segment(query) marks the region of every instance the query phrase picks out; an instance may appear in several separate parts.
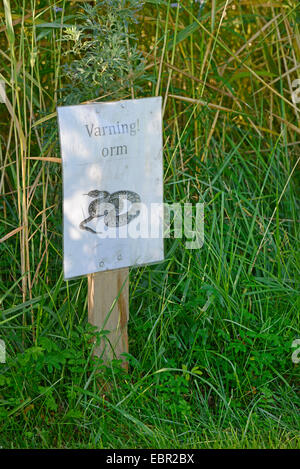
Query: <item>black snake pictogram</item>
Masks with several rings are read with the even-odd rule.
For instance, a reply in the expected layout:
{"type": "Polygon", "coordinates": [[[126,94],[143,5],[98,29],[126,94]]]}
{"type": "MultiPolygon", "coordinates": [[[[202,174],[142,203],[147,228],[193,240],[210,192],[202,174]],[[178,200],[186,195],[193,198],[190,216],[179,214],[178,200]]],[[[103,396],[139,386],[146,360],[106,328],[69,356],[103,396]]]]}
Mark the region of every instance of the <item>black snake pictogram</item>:
{"type": "Polygon", "coordinates": [[[84,195],[86,195],[95,199],[89,204],[88,209],[89,216],[80,223],[79,227],[94,234],[100,233],[85,225],[95,218],[104,216],[104,222],[107,227],[116,227],[123,226],[129,223],[140,214],[140,211],[136,209],[133,204],[140,203],[141,201],[140,197],[136,192],[125,190],[118,191],[111,194],[106,191],[93,190],[84,195]],[[127,200],[132,203],[130,207],[125,213],[121,213],[124,209],[124,201],[127,200]]]}

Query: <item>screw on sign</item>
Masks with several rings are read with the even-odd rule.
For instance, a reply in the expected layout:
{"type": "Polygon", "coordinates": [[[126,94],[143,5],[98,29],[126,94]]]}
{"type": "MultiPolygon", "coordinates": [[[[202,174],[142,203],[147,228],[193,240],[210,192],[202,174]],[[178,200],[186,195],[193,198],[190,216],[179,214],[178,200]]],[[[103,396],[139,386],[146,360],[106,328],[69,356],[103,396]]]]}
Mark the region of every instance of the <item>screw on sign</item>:
{"type": "Polygon", "coordinates": [[[101,356],[107,361],[114,357],[121,358],[122,353],[128,352],[127,324],[129,313],[128,307],[129,289],[129,267],[138,266],[162,261],[164,257],[162,212],[159,208],[163,203],[162,136],[161,97],[154,97],[113,102],[57,107],[61,150],[63,166],[64,275],[68,279],[84,275],[88,275],[88,299],[89,321],[100,329],[110,330],[110,334],[96,350],[97,355],[101,356]],[[148,225],[146,212],[151,213],[151,222],[159,227],[159,236],[153,237],[139,235],[139,228],[148,225]],[[156,218],[151,207],[157,207],[156,218]]]}

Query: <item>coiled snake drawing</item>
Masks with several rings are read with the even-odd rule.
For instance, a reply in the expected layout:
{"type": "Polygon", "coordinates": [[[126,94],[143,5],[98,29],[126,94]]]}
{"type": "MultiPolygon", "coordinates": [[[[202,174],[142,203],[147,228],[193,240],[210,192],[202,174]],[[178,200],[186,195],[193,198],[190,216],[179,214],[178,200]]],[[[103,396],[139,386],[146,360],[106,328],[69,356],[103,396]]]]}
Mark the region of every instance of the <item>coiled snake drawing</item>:
{"type": "Polygon", "coordinates": [[[133,204],[142,202],[140,197],[136,192],[125,190],[118,191],[111,194],[106,191],[93,190],[83,195],[87,195],[95,199],[89,204],[88,209],[89,216],[79,224],[80,229],[88,231],[94,234],[101,233],[85,225],[95,218],[102,217],[103,215],[105,225],[109,227],[116,227],[123,226],[129,223],[140,214],[140,211],[135,208],[133,204]],[[125,213],[121,213],[124,209],[124,201],[128,200],[131,204],[130,208],[125,213]]]}

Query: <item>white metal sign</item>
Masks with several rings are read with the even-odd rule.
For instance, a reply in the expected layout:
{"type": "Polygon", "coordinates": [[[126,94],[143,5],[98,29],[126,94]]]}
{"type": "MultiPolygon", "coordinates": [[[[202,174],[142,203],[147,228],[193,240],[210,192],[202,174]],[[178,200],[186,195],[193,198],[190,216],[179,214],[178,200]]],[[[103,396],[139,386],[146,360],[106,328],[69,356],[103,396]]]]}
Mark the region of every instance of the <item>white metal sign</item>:
{"type": "Polygon", "coordinates": [[[83,105],[58,107],[58,115],[63,171],[64,263],[64,273],[66,279],[99,271],[109,270],[161,261],[164,257],[163,242],[163,203],[162,134],[161,98],[157,97],[106,103],[95,103],[83,105]]]}

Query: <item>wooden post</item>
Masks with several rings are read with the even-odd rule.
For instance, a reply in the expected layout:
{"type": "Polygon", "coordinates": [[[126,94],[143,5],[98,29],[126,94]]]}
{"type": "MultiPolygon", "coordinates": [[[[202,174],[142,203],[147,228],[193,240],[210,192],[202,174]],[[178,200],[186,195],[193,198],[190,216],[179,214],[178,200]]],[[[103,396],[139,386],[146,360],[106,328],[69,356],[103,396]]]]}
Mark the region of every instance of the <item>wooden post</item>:
{"type": "Polygon", "coordinates": [[[125,358],[120,356],[123,353],[128,353],[128,343],[127,324],[129,317],[129,268],[123,269],[96,273],[88,275],[88,316],[89,322],[100,330],[108,330],[111,332],[103,338],[99,346],[95,348],[95,355],[102,357],[106,364],[114,358],[123,359],[123,366],[126,370],[128,366],[125,358]]]}

